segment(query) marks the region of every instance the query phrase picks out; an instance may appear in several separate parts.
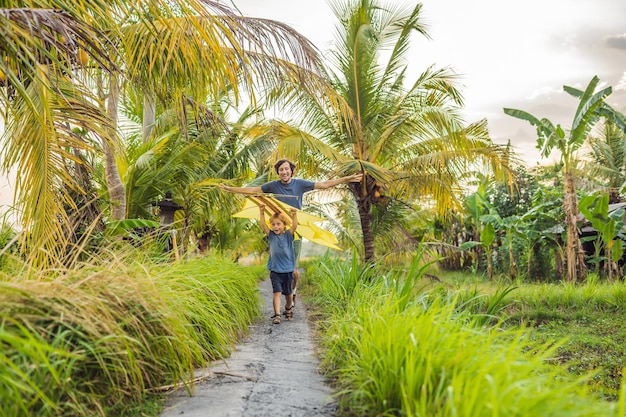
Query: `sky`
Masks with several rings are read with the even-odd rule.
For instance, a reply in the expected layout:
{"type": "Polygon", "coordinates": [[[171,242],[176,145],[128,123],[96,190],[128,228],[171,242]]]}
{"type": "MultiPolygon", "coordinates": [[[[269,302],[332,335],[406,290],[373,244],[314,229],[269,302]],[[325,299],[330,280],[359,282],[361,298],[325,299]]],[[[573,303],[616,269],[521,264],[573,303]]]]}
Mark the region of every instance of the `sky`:
{"type": "MultiPolygon", "coordinates": [[[[546,117],[556,124],[569,128],[579,101],[563,91],[563,85],[584,89],[596,74],[603,86],[613,86],[613,92],[606,101],[620,111],[626,113],[626,0],[422,0],[422,15],[431,39],[416,35],[411,45],[407,79],[412,82],[431,64],[438,68],[449,67],[460,76],[458,85],[465,99],[464,114],[467,123],[487,118],[492,140],[505,145],[509,140],[527,166],[553,163],[558,156],[542,160],[536,147],[536,130],[527,122],[505,115],[502,108],[515,108],[526,111],[540,118],[546,117]]],[[[332,47],[336,20],[327,0],[224,0],[223,4],[234,5],[246,16],[268,18],[288,24],[312,41],[323,53],[332,47]]],[[[415,5],[418,1],[380,0],[382,4],[400,4],[415,5]]]]}

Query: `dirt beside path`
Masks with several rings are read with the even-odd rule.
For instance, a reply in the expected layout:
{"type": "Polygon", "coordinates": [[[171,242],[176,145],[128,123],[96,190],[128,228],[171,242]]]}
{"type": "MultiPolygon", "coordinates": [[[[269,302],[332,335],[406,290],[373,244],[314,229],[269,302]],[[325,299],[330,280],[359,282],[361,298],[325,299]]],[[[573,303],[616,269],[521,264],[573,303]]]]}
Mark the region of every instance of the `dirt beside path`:
{"type": "Polygon", "coordinates": [[[298,299],[293,321],[285,321],[283,315],[281,324],[273,325],[269,318],[273,313],[271,302],[271,283],[267,280],[259,285],[265,303],[263,319],[250,327],[250,335],[236,349],[230,358],[197,372],[197,377],[201,379],[191,397],[183,388],[169,394],[164,410],[160,417],[270,417],[330,417],[335,415],[336,405],[330,398],[332,391],[318,371],[319,362],[315,354],[315,345],[311,336],[312,328],[307,321],[305,306],[298,299]]]}

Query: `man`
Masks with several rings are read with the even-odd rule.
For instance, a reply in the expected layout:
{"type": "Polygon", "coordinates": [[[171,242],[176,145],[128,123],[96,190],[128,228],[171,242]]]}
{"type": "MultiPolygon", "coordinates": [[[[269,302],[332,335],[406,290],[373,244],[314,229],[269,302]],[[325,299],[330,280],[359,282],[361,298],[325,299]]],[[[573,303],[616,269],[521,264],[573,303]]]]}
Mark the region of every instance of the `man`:
{"type": "MultiPolygon", "coordinates": [[[[294,173],[296,168],[294,163],[287,159],[281,159],[275,163],[274,168],[280,179],[268,182],[260,186],[246,187],[233,187],[220,184],[220,188],[227,191],[244,194],[254,194],[269,193],[276,194],[275,198],[298,209],[302,209],[302,201],[304,193],[317,189],[327,189],[342,184],[350,182],[360,182],[363,177],[363,173],[357,173],[336,179],[317,182],[301,179],[293,178],[294,173]]],[[[293,299],[294,305],[299,274],[297,269],[301,250],[301,240],[297,239],[294,243],[295,265],[293,285],[293,299]]]]}

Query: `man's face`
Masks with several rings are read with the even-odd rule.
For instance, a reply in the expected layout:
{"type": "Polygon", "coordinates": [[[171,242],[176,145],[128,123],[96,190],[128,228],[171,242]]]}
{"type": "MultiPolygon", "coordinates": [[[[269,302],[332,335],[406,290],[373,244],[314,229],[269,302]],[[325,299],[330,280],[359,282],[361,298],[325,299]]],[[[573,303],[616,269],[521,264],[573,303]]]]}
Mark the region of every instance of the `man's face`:
{"type": "Polygon", "coordinates": [[[282,183],[287,183],[291,180],[292,174],[292,170],[290,165],[289,162],[285,162],[279,166],[278,169],[278,174],[280,179],[282,183]]]}

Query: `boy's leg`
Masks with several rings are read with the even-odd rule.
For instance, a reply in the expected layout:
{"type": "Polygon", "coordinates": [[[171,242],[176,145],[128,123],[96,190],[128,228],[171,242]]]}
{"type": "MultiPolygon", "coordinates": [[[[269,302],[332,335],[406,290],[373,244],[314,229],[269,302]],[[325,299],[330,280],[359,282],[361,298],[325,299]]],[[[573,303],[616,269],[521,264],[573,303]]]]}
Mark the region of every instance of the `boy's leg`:
{"type": "Polygon", "coordinates": [[[280,314],[281,296],[281,292],[274,292],[273,295],[273,304],[274,314],[271,318],[273,323],[276,324],[280,324],[280,314]]]}
{"type": "Polygon", "coordinates": [[[285,297],[285,304],[286,310],[290,310],[293,306],[293,290],[286,290],[293,288],[293,283],[294,275],[295,274],[291,273],[284,274],[284,279],[281,286],[285,289],[282,293],[285,297]]]}
{"type": "Polygon", "coordinates": [[[273,303],[274,313],[280,315],[281,297],[281,292],[274,292],[273,295],[273,303]]]}
{"type": "Polygon", "coordinates": [[[274,315],[271,317],[274,324],[280,324],[280,310],[282,291],[283,286],[282,283],[282,279],[281,275],[274,272],[270,270],[270,278],[272,286],[273,295],[272,302],[274,311],[274,315]]]}
{"type": "MultiPolygon", "coordinates": [[[[288,321],[292,320],[294,307],[293,302],[293,292],[288,290],[282,292],[285,296],[285,308],[284,315],[288,321]]],[[[283,288],[291,289],[293,282],[293,273],[287,273],[283,282],[283,288]]]]}

